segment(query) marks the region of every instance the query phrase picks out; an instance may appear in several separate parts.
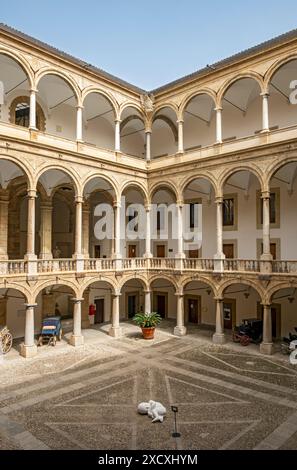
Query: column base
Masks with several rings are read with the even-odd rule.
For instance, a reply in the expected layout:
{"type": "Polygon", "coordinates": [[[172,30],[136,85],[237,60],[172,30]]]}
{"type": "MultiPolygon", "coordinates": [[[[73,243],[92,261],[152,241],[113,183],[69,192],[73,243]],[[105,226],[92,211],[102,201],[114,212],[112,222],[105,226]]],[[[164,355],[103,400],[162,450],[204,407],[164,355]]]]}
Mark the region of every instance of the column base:
{"type": "Polygon", "coordinates": [[[70,337],[69,344],[75,347],[82,346],[84,343],[84,339],[83,335],[73,335],[70,337]]]}
{"type": "Polygon", "coordinates": [[[212,340],[214,344],[225,344],[226,342],[225,334],[223,333],[214,333],[212,337],[212,340]]]}
{"type": "Polygon", "coordinates": [[[52,260],[53,258],[53,257],[52,253],[40,253],[39,258],[39,259],[46,260],[52,260]]]}
{"type": "Polygon", "coordinates": [[[24,260],[29,261],[33,261],[37,260],[37,256],[38,255],[34,254],[28,253],[30,254],[25,254],[24,256],[24,260]]]}
{"type": "Polygon", "coordinates": [[[117,338],[122,336],[122,328],[120,327],[111,327],[109,331],[109,335],[115,338],[117,338]]]}
{"type": "Polygon", "coordinates": [[[37,352],[37,348],[36,344],[32,345],[28,346],[30,345],[21,344],[20,355],[26,358],[30,358],[36,356],[37,352]]]}
{"type": "Polygon", "coordinates": [[[144,253],[143,257],[146,258],[152,258],[153,256],[153,254],[151,253],[144,253]]]}
{"type": "Polygon", "coordinates": [[[272,355],[274,351],[274,347],[273,343],[266,343],[262,342],[260,345],[260,353],[266,355],[272,355]]]}
{"type": "Polygon", "coordinates": [[[185,326],[175,326],[174,331],[174,335],[177,336],[185,336],[187,332],[187,330],[185,326]]]}

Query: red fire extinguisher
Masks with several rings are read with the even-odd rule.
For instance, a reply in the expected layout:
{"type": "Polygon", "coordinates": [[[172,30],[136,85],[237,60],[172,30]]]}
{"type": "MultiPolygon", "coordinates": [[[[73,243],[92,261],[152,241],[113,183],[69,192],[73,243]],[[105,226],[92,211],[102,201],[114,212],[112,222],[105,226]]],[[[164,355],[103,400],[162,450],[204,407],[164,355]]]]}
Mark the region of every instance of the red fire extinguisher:
{"type": "Polygon", "coordinates": [[[94,304],[90,304],[89,307],[89,314],[90,316],[95,315],[96,311],[96,308],[94,304]]]}

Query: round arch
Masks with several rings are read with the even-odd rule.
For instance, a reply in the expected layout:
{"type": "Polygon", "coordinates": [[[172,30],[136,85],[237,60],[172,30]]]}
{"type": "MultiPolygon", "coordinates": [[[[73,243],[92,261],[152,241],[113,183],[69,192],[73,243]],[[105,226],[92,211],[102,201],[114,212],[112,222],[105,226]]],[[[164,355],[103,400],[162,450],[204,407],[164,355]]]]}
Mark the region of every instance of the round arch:
{"type": "Polygon", "coordinates": [[[255,72],[251,71],[245,73],[243,73],[230,78],[224,82],[218,91],[217,98],[217,105],[218,107],[222,107],[222,100],[226,92],[231,88],[233,84],[241,80],[246,79],[251,79],[255,81],[259,86],[260,90],[260,94],[264,92],[264,83],[263,79],[261,75],[255,72]]]}
{"type": "Polygon", "coordinates": [[[278,160],[274,161],[267,169],[266,174],[266,179],[268,190],[269,188],[271,179],[274,175],[278,171],[286,165],[290,163],[296,163],[297,161],[297,155],[295,156],[289,156],[280,161],[278,160]]]}
{"type": "Polygon", "coordinates": [[[13,289],[17,291],[23,295],[25,300],[25,303],[34,303],[34,296],[33,296],[31,291],[24,286],[15,282],[7,282],[6,281],[5,286],[0,286],[1,289],[13,289]]]}
{"type": "Polygon", "coordinates": [[[88,95],[92,94],[92,93],[100,95],[107,99],[110,103],[113,109],[115,119],[119,119],[119,106],[115,98],[110,94],[104,90],[100,88],[92,86],[91,86],[82,90],[82,95],[81,99],[82,101],[82,105],[84,105],[84,102],[88,95]]]}
{"type": "Polygon", "coordinates": [[[228,279],[224,281],[219,285],[217,289],[218,297],[224,297],[225,290],[229,287],[233,285],[239,284],[246,285],[253,288],[260,297],[262,304],[265,298],[265,290],[261,288],[259,284],[256,282],[252,280],[246,279],[241,279],[235,278],[233,279],[228,279]]]}
{"type": "Polygon", "coordinates": [[[274,294],[280,290],[284,289],[297,288],[297,280],[292,280],[294,281],[281,281],[276,284],[275,284],[266,290],[263,304],[264,303],[268,305],[272,303],[273,297],[274,294]]]}
{"type": "Polygon", "coordinates": [[[217,193],[217,180],[211,175],[213,174],[208,173],[202,174],[204,173],[197,173],[199,174],[192,176],[194,175],[187,176],[184,178],[180,184],[179,189],[180,194],[183,194],[187,186],[193,181],[199,179],[203,179],[209,182],[214,190],[215,194],[217,193]]]}
{"type": "Polygon", "coordinates": [[[278,72],[281,67],[292,61],[297,60],[297,56],[296,54],[292,54],[290,55],[275,61],[266,72],[264,78],[265,91],[268,91],[269,85],[274,75],[278,72]]]}
{"type": "Polygon", "coordinates": [[[180,287],[183,291],[187,285],[192,282],[200,282],[205,284],[211,288],[215,297],[217,294],[217,287],[215,283],[210,279],[206,277],[198,275],[200,276],[198,277],[193,278],[193,276],[189,276],[182,280],[181,284],[180,282],[180,287]]]}
{"type": "Polygon", "coordinates": [[[79,297],[79,287],[78,283],[64,279],[59,278],[59,282],[57,283],[52,280],[47,280],[43,281],[40,283],[38,283],[34,290],[32,292],[32,299],[33,297],[35,302],[37,298],[44,288],[52,286],[57,286],[55,287],[61,286],[65,286],[69,287],[72,291],[74,295],[74,297],[79,297]]]}
{"type": "Polygon", "coordinates": [[[172,192],[175,196],[177,201],[179,200],[179,196],[178,189],[173,183],[166,181],[162,181],[157,183],[156,183],[150,188],[149,193],[149,200],[152,201],[153,197],[157,191],[164,188],[172,192]]]}
{"type": "Polygon", "coordinates": [[[157,280],[166,280],[171,283],[177,293],[179,289],[179,285],[178,283],[174,278],[173,276],[167,275],[163,273],[161,274],[156,274],[151,276],[148,281],[149,289],[153,288],[152,287],[152,283],[157,280]]]}
{"type": "Polygon", "coordinates": [[[0,50],[0,55],[4,55],[15,61],[22,69],[25,74],[26,75],[31,89],[35,89],[34,76],[34,75],[29,63],[25,60],[22,55],[15,53],[13,53],[1,47],[0,50]]]}
{"type": "Polygon", "coordinates": [[[121,121],[123,112],[128,108],[130,108],[134,109],[138,112],[139,112],[144,123],[146,119],[146,117],[143,110],[141,106],[136,103],[132,102],[125,102],[123,103],[122,103],[119,109],[119,118],[121,121]]]}
{"type": "Polygon", "coordinates": [[[92,172],[92,173],[87,175],[85,179],[81,181],[82,193],[83,195],[85,190],[88,183],[97,178],[99,178],[103,180],[111,185],[114,192],[117,200],[121,199],[120,198],[120,189],[113,177],[100,173],[96,173],[92,172]]]}
{"type": "Polygon", "coordinates": [[[82,106],[81,93],[79,87],[76,81],[68,75],[62,71],[48,67],[41,69],[37,72],[35,79],[36,81],[36,87],[38,90],[38,84],[40,83],[41,79],[47,76],[53,75],[58,77],[65,81],[70,87],[71,88],[73,92],[78,106],[82,106]]]}
{"type": "Polygon", "coordinates": [[[120,197],[122,197],[123,193],[129,189],[135,189],[139,191],[142,195],[144,199],[145,203],[148,203],[149,199],[146,189],[142,184],[136,181],[128,181],[124,183],[120,189],[120,197]]]}
{"type": "Polygon", "coordinates": [[[132,276],[131,275],[127,275],[122,278],[118,285],[119,292],[120,291],[121,291],[125,284],[130,281],[134,280],[138,280],[142,285],[144,289],[148,290],[149,288],[149,284],[145,276],[142,276],[141,274],[137,274],[132,276]]]}
{"type": "Polygon", "coordinates": [[[105,282],[111,287],[112,291],[112,293],[115,293],[118,288],[118,284],[111,278],[106,276],[101,276],[100,274],[100,278],[96,277],[97,278],[90,278],[84,281],[79,287],[79,289],[78,293],[80,298],[83,298],[84,291],[94,283],[105,282]]]}
{"type": "Polygon", "coordinates": [[[239,164],[241,165],[235,168],[228,168],[222,172],[219,178],[217,184],[218,194],[220,197],[223,193],[223,188],[229,178],[233,175],[239,172],[243,171],[247,171],[251,173],[257,178],[261,188],[261,191],[264,191],[265,189],[264,175],[262,173],[259,168],[255,167],[255,165],[246,165],[239,164]]]}
{"type": "Polygon", "coordinates": [[[179,117],[179,110],[177,105],[173,103],[162,103],[154,109],[154,111],[152,115],[152,122],[155,120],[157,113],[163,109],[168,108],[169,108],[174,112],[176,116],[176,121],[179,117]]]}
{"type": "Polygon", "coordinates": [[[28,185],[28,189],[35,189],[36,185],[35,186],[35,181],[33,175],[33,170],[27,164],[26,166],[27,161],[25,159],[21,160],[16,157],[12,157],[5,155],[0,154],[0,164],[2,160],[3,161],[8,161],[16,165],[23,172],[25,177],[26,177],[28,185]]]}
{"type": "Polygon", "coordinates": [[[81,191],[81,185],[79,176],[72,168],[71,170],[67,167],[68,168],[64,167],[66,166],[55,164],[56,165],[50,164],[47,165],[42,167],[35,176],[35,180],[34,181],[35,185],[34,188],[38,187],[37,186],[38,181],[42,175],[46,172],[50,170],[58,170],[64,173],[70,177],[73,183],[76,196],[80,196],[82,194],[81,191]]]}
{"type": "Polygon", "coordinates": [[[187,107],[191,101],[193,99],[199,96],[206,95],[210,97],[213,101],[215,106],[216,106],[217,98],[215,91],[209,88],[203,88],[205,89],[196,90],[185,97],[182,101],[179,107],[179,113],[182,117],[184,114],[184,112],[187,107]]]}

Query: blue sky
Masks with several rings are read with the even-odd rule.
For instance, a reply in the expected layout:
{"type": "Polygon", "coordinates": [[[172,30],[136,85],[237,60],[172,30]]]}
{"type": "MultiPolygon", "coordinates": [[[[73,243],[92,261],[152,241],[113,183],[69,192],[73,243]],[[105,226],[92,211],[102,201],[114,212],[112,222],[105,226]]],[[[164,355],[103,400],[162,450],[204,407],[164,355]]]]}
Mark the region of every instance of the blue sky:
{"type": "Polygon", "coordinates": [[[269,1],[265,0],[245,0],[244,3],[238,0],[211,1],[177,0],[46,0],[13,0],[1,3],[1,21],[105,70],[145,89],[150,90],[228,56],[297,27],[296,0],[269,1]]]}

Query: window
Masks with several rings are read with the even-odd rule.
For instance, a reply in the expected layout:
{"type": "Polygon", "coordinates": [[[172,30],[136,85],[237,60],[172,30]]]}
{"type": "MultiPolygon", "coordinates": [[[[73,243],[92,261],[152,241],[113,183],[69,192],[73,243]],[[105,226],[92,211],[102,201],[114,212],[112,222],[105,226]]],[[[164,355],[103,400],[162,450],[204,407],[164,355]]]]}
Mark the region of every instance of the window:
{"type": "Polygon", "coordinates": [[[190,203],[190,228],[195,228],[195,203],[190,203]]]}
{"type": "Polygon", "coordinates": [[[234,208],[235,206],[233,197],[229,197],[231,198],[224,198],[223,203],[223,225],[226,226],[233,226],[234,224],[235,217],[234,216],[234,208]]]}
{"type": "MultiPolygon", "coordinates": [[[[10,106],[10,122],[17,125],[28,128],[30,123],[29,121],[30,113],[30,98],[27,96],[22,96],[15,98],[12,102],[10,106]]],[[[45,116],[41,107],[37,102],[36,105],[36,128],[42,131],[45,131],[45,116]]]]}

